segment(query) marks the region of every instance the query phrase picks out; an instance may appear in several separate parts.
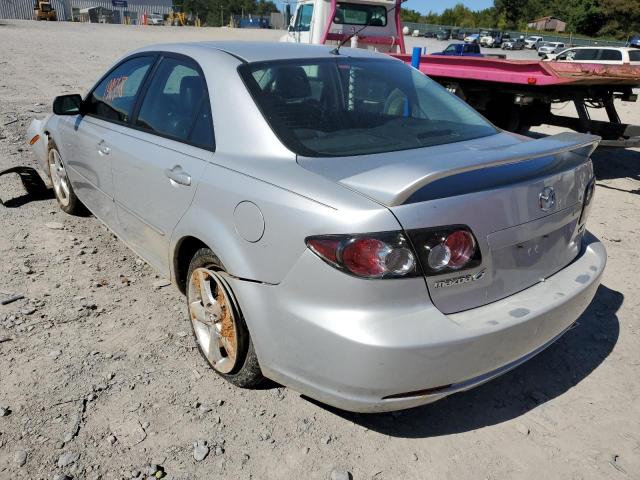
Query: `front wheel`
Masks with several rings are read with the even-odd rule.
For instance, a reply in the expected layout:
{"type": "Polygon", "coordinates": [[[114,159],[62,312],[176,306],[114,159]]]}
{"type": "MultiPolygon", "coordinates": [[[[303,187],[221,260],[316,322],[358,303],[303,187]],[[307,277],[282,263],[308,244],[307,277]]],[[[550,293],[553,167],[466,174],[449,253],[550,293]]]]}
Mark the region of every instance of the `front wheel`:
{"type": "Polygon", "coordinates": [[[61,209],[66,213],[73,215],[85,215],[87,211],[74,192],[72,185],[68,177],[66,169],[61,156],[55,144],[52,140],[49,145],[48,156],[48,162],[49,172],[54,191],[55,196],[61,209]]]}
{"type": "Polygon", "coordinates": [[[188,272],[187,300],[192,329],[199,351],[214,371],[234,385],[244,388],[252,388],[257,386],[264,380],[249,332],[230,287],[224,277],[224,271],[219,260],[210,249],[204,248],[197,251],[190,264],[188,272]]]}

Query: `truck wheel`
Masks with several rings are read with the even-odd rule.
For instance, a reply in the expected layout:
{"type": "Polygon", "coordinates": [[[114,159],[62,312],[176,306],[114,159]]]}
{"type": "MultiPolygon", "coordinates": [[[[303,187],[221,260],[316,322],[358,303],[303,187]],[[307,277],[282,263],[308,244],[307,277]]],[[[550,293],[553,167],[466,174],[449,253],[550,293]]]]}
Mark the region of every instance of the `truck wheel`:
{"type": "Polygon", "coordinates": [[[49,144],[48,153],[48,161],[49,173],[53,187],[55,196],[61,210],[68,214],[75,215],[86,215],[87,211],[81,201],[77,198],[67,174],[62,158],[54,142],[51,140],[49,144]]]}
{"type": "Polygon", "coordinates": [[[248,329],[230,287],[221,274],[224,270],[217,256],[208,247],[198,250],[191,261],[188,271],[187,295],[188,309],[193,333],[200,353],[217,374],[236,386],[243,388],[255,388],[264,380],[248,329]]]}

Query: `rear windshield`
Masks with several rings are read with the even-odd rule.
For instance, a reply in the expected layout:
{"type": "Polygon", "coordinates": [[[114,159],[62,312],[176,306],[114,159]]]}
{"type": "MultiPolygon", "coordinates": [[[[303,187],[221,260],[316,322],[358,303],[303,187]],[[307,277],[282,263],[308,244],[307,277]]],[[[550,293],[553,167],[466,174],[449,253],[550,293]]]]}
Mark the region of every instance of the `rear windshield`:
{"type": "Polygon", "coordinates": [[[342,2],[338,2],[336,8],[336,14],[334,20],[335,24],[379,26],[387,26],[387,9],[383,6],[357,4],[342,2]]]}
{"type": "Polygon", "coordinates": [[[274,132],[289,149],[302,156],[349,156],[397,151],[458,142],[496,134],[497,130],[469,106],[418,71],[397,60],[373,59],[356,59],[340,56],[334,59],[279,61],[243,65],[238,69],[253,97],[274,132]]]}

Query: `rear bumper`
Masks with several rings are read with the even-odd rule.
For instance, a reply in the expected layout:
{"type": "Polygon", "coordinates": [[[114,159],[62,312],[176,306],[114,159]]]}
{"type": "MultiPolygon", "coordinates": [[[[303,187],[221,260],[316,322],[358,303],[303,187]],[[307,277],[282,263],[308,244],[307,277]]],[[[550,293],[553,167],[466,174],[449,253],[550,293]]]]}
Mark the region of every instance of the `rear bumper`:
{"type": "Polygon", "coordinates": [[[369,281],[349,277],[328,267],[310,252],[306,253],[281,285],[271,286],[231,279],[249,326],[263,371],[268,377],[321,401],[342,409],[363,412],[391,411],[430,403],[453,393],[475,387],[521,364],[552,343],[573,324],[593,299],[606,263],[606,250],[594,236],[587,235],[580,255],[574,262],[545,281],[500,301],[464,312],[447,315],[440,313],[429,301],[423,280],[369,281]]]}

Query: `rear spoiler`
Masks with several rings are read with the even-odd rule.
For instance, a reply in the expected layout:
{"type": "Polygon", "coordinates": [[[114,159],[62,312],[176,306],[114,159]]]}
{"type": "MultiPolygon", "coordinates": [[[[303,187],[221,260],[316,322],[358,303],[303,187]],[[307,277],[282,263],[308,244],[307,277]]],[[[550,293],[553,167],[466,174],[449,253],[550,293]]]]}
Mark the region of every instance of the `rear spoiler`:
{"type": "MultiPolygon", "coordinates": [[[[588,159],[600,143],[601,137],[570,132],[559,134],[510,145],[467,151],[474,156],[472,160],[462,152],[455,155],[439,155],[431,157],[427,161],[423,160],[418,164],[391,165],[366,171],[340,180],[342,184],[359,191],[377,201],[391,207],[402,205],[417,191],[435,182],[452,176],[489,168],[520,163],[537,158],[556,156],[562,166],[564,154],[571,153],[573,158],[588,159]],[[385,173],[386,167],[390,170],[385,173]],[[385,175],[388,181],[384,182],[385,175]]],[[[567,157],[567,164],[571,163],[567,157]]]]}

